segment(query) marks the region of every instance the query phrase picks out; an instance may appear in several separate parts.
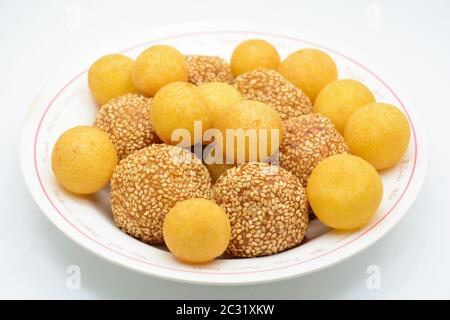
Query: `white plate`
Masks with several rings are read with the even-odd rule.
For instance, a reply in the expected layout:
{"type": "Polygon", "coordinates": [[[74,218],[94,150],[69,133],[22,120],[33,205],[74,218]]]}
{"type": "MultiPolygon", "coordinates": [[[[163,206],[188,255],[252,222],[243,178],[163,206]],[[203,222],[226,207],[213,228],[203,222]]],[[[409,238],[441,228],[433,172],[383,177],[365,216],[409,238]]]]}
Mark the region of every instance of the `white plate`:
{"type": "Polygon", "coordinates": [[[227,285],[262,283],[302,275],[328,267],[366,248],[380,238],[397,223],[407,211],[418,193],[425,174],[426,158],[424,134],[413,114],[412,106],[405,106],[391,88],[372,71],[357,61],[329,48],[303,40],[294,31],[272,26],[251,24],[215,23],[175,26],[161,30],[154,30],[143,36],[134,36],[126,41],[95,52],[91,50],[85,59],[78,57],[80,64],[70,64],[55,81],[48,85],[35,100],[24,125],[21,144],[21,161],[26,182],[33,197],[46,216],[65,234],[81,246],[110,261],[142,273],[167,279],[193,283],[227,285]],[[186,54],[203,54],[218,55],[229,58],[233,48],[241,41],[249,38],[263,38],[275,45],[283,58],[289,53],[304,47],[317,47],[329,53],[337,63],[341,78],[351,78],[360,80],[373,90],[378,101],[388,102],[401,108],[408,117],[412,130],[411,141],[405,156],[396,167],[382,173],[384,188],[384,198],[375,216],[365,228],[353,233],[329,231],[317,221],[312,222],[307,235],[308,241],[300,246],[279,254],[267,257],[243,259],[219,259],[207,265],[193,266],[181,263],[165,250],[147,245],[123,233],[114,225],[108,199],[108,189],[88,197],[76,197],[62,189],[52,174],[50,156],[54,143],[61,133],[73,126],[92,123],[98,107],[94,103],[88,90],[86,68],[100,55],[112,52],[122,52],[133,57],[148,46],[155,44],[170,44],[186,54]],[[74,66],[81,66],[75,73],[74,66]]]}

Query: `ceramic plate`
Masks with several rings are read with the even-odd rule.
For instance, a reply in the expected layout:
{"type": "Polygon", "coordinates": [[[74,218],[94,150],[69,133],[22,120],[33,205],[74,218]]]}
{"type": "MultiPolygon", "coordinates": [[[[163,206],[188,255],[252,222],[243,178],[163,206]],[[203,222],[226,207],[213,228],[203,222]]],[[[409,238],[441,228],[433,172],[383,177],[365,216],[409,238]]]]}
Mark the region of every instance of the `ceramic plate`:
{"type": "Polygon", "coordinates": [[[32,105],[24,125],[21,143],[21,161],[25,178],[30,192],[44,214],[68,237],[90,251],[114,263],[145,274],[173,280],[194,283],[224,285],[253,284],[299,276],[331,266],[366,248],[380,238],[395,225],[406,212],[416,197],[424,177],[426,164],[426,155],[424,136],[412,107],[403,104],[392,88],[372,70],[363,63],[336,50],[302,39],[300,32],[279,27],[253,24],[216,23],[175,26],[138,35],[95,50],[90,50],[84,57],[78,56],[71,59],[71,63],[41,92],[32,105]],[[106,189],[92,196],[78,197],[68,193],[57,183],[51,169],[51,153],[53,145],[62,132],[76,125],[91,125],[98,109],[89,92],[87,82],[87,69],[92,62],[101,55],[114,52],[121,52],[134,58],[144,49],[154,44],[169,44],[186,54],[218,55],[228,59],[234,47],[241,41],[249,38],[262,38],[274,44],[283,58],[290,52],[307,47],[316,47],[329,53],[338,65],[340,78],[352,78],[364,82],[374,93],[378,101],[390,103],[402,109],[409,119],[412,132],[409,147],[403,158],[394,168],[381,173],[384,186],[384,197],[376,214],[366,227],[356,232],[346,233],[329,230],[316,220],[311,222],[305,241],[302,245],[282,253],[267,257],[240,259],[219,259],[207,265],[194,266],[181,263],[163,248],[147,245],[121,232],[114,224],[109,203],[109,191],[106,189]]]}

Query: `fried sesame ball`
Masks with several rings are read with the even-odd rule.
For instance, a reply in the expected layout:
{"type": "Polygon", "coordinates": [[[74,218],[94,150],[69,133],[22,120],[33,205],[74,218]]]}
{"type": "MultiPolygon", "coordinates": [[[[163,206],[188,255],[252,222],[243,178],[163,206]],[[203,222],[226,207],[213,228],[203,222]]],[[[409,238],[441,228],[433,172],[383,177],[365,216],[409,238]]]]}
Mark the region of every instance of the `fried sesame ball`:
{"type": "Polygon", "coordinates": [[[212,180],[213,185],[223,173],[224,174],[227,170],[232,168],[236,166],[235,164],[217,163],[213,163],[209,164],[206,164],[206,166],[209,172],[212,179],[212,180]]]}
{"type": "Polygon", "coordinates": [[[228,63],[224,59],[214,56],[210,56],[190,55],[186,57],[187,65],[188,69],[189,81],[195,85],[200,85],[204,83],[213,82],[222,82],[230,84],[234,84],[234,77],[230,67],[228,63]]]}
{"type": "Polygon", "coordinates": [[[153,144],[138,151],[121,160],[114,173],[111,180],[111,204],[115,222],[120,229],[134,237],[148,243],[158,244],[163,242],[163,235],[162,230],[164,218],[177,202],[193,198],[204,198],[209,199],[211,195],[211,179],[205,166],[190,152],[178,147],[165,144],[153,144]]]}
{"type": "Polygon", "coordinates": [[[58,181],[67,189],[72,192],[79,194],[89,194],[98,191],[107,185],[110,180],[118,160],[116,151],[112,143],[104,132],[98,128],[86,126],[77,126],[66,131],[60,136],[54,146],[51,159],[53,171],[58,181]]]}
{"type": "Polygon", "coordinates": [[[111,100],[102,106],[95,119],[94,125],[106,132],[108,136],[114,145],[118,155],[119,160],[153,143],[159,143],[160,141],[153,129],[148,112],[152,99],[139,94],[127,94],[111,100]]]}
{"type": "Polygon", "coordinates": [[[298,177],[302,185],[306,187],[308,179],[312,171],[320,161],[335,154],[348,153],[349,150],[343,138],[337,131],[330,120],[324,116],[319,114],[310,114],[299,117],[292,118],[284,122],[284,138],[281,143],[280,148],[280,165],[298,177]]]}
{"type": "Polygon", "coordinates": [[[158,91],[160,89],[166,85],[178,81],[188,81],[188,71],[186,59],[179,51],[172,47],[165,45],[156,45],[147,49],[140,54],[134,63],[132,69],[132,78],[135,85],[141,93],[150,96],[154,96],[158,91]]]}
{"type": "Polygon", "coordinates": [[[88,72],[88,82],[89,88],[96,102],[100,105],[102,105],[111,99],[128,93],[136,93],[137,89],[132,80],[131,73],[133,62],[130,58],[120,54],[112,54],[110,55],[106,55],[97,60],[90,68],[88,72]]]}
{"type": "Polygon", "coordinates": [[[203,98],[199,89],[195,86],[186,82],[174,82],[164,87],[157,93],[153,99],[150,111],[151,121],[155,131],[161,140],[169,144],[176,144],[180,143],[185,146],[193,145],[202,141],[203,132],[211,127],[209,110],[203,98]],[[201,122],[202,131],[200,131],[198,136],[194,135],[195,121],[201,122]],[[180,129],[190,136],[182,137],[181,143],[179,139],[178,133],[183,134],[180,129]],[[172,138],[172,134],[176,135],[172,138]]]}
{"type": "Polygon", "coordinates": [[[312,209],[315,214],[321,222],[333,228],[345,230],[351,230],[360,228],[367,224],[374,215],[382,200],[383,188],[380,176],[371,164],[359,157],[347,154],[341,154],[332,156],[320,162],[310,176],[307,188],[307,196],[312,209]]]}
{"type": "Polygon", "coordinates": [[[266,104],[261,102],[250,100],[244,100],[235,104],[230,108],[216,120],[215,127],[222,133],[217,139],[218,143],[222,145],[224,156],[229,159],[228,163],[240,163],[254,161],[264,161],[268,159],[278,150],[283,134],[282,121],[277,111],[266,104]]]}
{"type": "Polygon", "coordinates": [[[323,88],[329,83],[337,79],[338,71],[335,63],[329,55],[317,49],[303,49],[290,54],[280,65],[278,71],[288,80],[303,91],[310,99],[314,103],[316,97],[323,88]]]}
{"type": "Polygon", "coordinates": [[[209,110],[211,118],[211,123],[215,124],[216,119],[226,113],[229,108],[236,103],[243,100],[243,99],[240,93],[237,89],[230,85],[222,82],[210,82],[198,86],[199,89],[209,110]]]}
{"type": "Polygon", "coordinates": [[[305,191],[300,182],[296,177],[284,169],[264,163],[253,162],[244,164],[228,170],[218,180],[213,188],[214,198],[217,204],[224,208],[229,217],[231,225],[231,239],[227,250],[230,254],[241,257],[254,257],[274,254],[298,245],[304,237],[308,223],[308,205],[305,191]]]}
{"type": "Polygon", "coordinates": [[[385,103],[374,103],[365,106],[356,111],[350,118],[345,129],[344,137],[352,153],[370,162],[376,169],[380,170],[389,168],[395,165],[403,156],[409,144],[410,138],[410,129],[408,120],[404,114],[396,107],[385,103]]]}
{"type": "Polygon", "coordinates": [[[229,218],[223,209],[212,201],[204,199],[189,199],[177,203],[169,212],[166,216],[163,225],[163,233],[165,243],[172,254],[181,260],[190,263],[202,263],[210,261],[219,256],[225,251],[229,243],[231,230],[229,218]]]}
{"type": "Polygon", "coordinates": [[[280,58],[276,48],[266,41],[258,39],[251,39],[241,42],[234,50],[231,59],[231,69],[234,75],[236,76],[258,68],[277,69],[280,63],[280,58]]]}
{"type": "Polygon", "coordinates": [[[275,70],[265,69],[260,68],[243,74],[237,77],[235,85],[242,95],[247,99],[259,101],[267,104],[275,108],[281,116],[282,120],[286,120],[292,117],[295,117],[310,113],[312,106],[310,99],[298,88],[291,83],[275,70]]]}
{"type": "Polygon", "coordinates": [[[332,82],[325,86],[320,92],[315,101],[313,109],[314,113],[320,113],[328,117],[333,123],[338,131],[343,134],[348,120],[352,114],[354,112],[365,105],[375,102],[375,98],[371,91],[362,83],[358,81],[349,79],[341,79],[332,82]]]}

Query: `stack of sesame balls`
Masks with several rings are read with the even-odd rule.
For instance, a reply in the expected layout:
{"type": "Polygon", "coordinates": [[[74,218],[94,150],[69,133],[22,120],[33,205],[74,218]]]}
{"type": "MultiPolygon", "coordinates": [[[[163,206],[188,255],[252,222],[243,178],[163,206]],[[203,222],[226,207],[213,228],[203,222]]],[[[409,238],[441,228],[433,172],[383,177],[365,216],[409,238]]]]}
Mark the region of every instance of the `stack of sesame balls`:
{"type": "Polygon", "coordinates": [[[100,108],[92,126],[75,127],[63,133],[55,144],[52,155],[52,167],[57,180],[68,190],[77,194],[94,193],[110,183],[111,208],[116,225],[126,233],[148,244],[165,244],[178,259],[192,264],[210,261],[226,252],[234,257],[255,257],[275,254],[299,245],[305,237],[311,212],[329,227],[344,230],[356,230],[367,224],[376,212],[382,199],[382,182],[377,171],[395,166],[409,145],[409,125],[405,116],[394,106],[376,102],[370,90],[359,81],[338,78],[338,71],[335,63],[329,55],[317,49],[302,49],[292,53],[282,62],[276,48],[265,40],[254,39],[242,42],[233,51],[230,64],[220,57],[184,55],[174,48],[166,45],[155,45],[145,50],[134,60],[120,54],[104,55],[91,66],[88,76],[89,89],[100,108]],[[225,134],[228,129],[265,131],[269,134],[256,136],[256,149],[247,139],[241,144],[225,134]],[[192,152],[197,147],[203,151],[213,149],[220,154],[218,163],[192,152]],[[208,132],[222,133],[213,138],[208,132]]]}

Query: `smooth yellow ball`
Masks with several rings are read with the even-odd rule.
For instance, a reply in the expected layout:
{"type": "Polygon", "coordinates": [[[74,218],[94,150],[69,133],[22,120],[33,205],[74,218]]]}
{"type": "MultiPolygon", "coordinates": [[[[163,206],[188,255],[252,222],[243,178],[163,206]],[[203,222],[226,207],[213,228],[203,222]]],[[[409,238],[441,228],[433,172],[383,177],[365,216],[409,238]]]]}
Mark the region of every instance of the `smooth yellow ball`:
{"type": "Polygon", "coordinates": [[[58,181],[66,188],[74,193],[83,194],[88,194],[93,193],[101,189],[109,182],[118,161],[117,153],[112,143],[105,132],[97,128],[86,126],[79,126],[68,130],[61,135],[54,146],[52,154],[52,169],[58,181]]]}
{"type": "Polygon", "coordinates": [[[316,49],[303,49],[290,54],[279,66],[278,71],[288,80],[303,91],[310,99],[313,103],[315,101],[316,97],[323,88],[329,83],[337,79],[338,73],[336,65],[332,58],[328,54],[316,49]]]}
{"type": "Polygon", "coordinates": [[[281,117],[275,109],[264,103],[252,100],[244,100],[235,104],[217,119],[215,126],[221,133],[221,139],[217,139],[218,143],[222,144],[224,156],[234,163],[240,163],[252,161],[264,161],[271,157],[278,149],[283,135],[281,117]]]}
{"type": "Polygon", "coordinates": [[[163,225],[163,232],[164,240],[171,253],[181,260],[190,263],[202,263],[210,261],[219,256],[226,250],[230,239],[231,231],[230,222],[224,210],[212,201],[203,199],[191,199],[177,203],[166,216],[163,225]]]}
{"type": "Polygon", "coordinates": [[[102,57],[95,62],[90,68],[88,72],[88,83],[91,93],[98,104],[102,105],[114,98],[129,93],[136,93],[137,89],[132,81],[131,72],[133,60],[121,54],[110,54],[102,57]]]}
{"type": "Polygon", "coordinates": [[[193,145],[202,141],[204,131],[211,127],[209,111],[207,106],[198,88],[190,83],[184,82],[174,82],[164,87],[154,96],[150,110],[151,122],[156,133],[160,139],[166,143],[175,145],[179,143],[183,146],[193,145]],[[172,135],[176,129],[183,129],[190,136],[183,136],[183,132],[179,131],[183,138],[177,136],[172,139],[172,135]],[[200,121],[202,130],[195,137],[194,126],[195,121],[200,121]]]}
{"type": "Polygon", "coordinates": [[[234,50],[231,59],[231,70],[235,76],[254,70],[258,68],[277,69],[280,63],[280,58],[278,52],[271,44],[266,41],[258,39],[252,39],[240,43],[234,50]]]}
{"type": "Polygon", "coordinates": [[[226,113],[229,108],[234,104],[244,99],[242,98],[240,93],[237,89],[230,85],[222,82],[210,82],[198,86],[200,91],[209,110],[211,118],[211,123],[214,124],[217,118],[226,113]]]}
{"type": "Polygon", "coordinates": [[[363,84],[359,81],[347,79],[332,81],[321,90],[314,103],[313,112],[322,114],[328,117],[333,123],[338,131],[343,134],[348,120],[353,113],[360,108],[368,104],[375,102],[375,98],[371,91],[363,84]]]}
{"type": "Polygon", "coordinates": [[[165,45],[156,45],[147,49],[140,54],[134,63],[132,69],[132,78],[135,85],[141,93],[149,96],[153,96],[164,86],[173,82],[180,81],[188,81],[188,71],[186,59],[179,51],[172,47],[165,45]]]}
{"type": "Polygon", "coordinates": [[[344,154],[340,154],[328,158],[320,162],[318,166],[314,169],[308,181],[307,190],[307,195],[309,203],[313,211],[321,222],[333,228],[344,230],[351,230],[360,228],[367,224],[373,216],[379,206],[382,199],[383,189],[381,178],[371,164],[356,156],[344,154]]]}
{"type": "Polygon", "coordinates": [[[351,153],[356,155],[370,162],[376,169],[380,170],[392,167],[401,159],[409,144],[410,138],[410,129],[408,121],[405,115],[397,108],[391,105],[383,103],[374,103],[365,106],[356,111],[350,118],[344,132],[344,138],[350,149],[351,153]]]}

